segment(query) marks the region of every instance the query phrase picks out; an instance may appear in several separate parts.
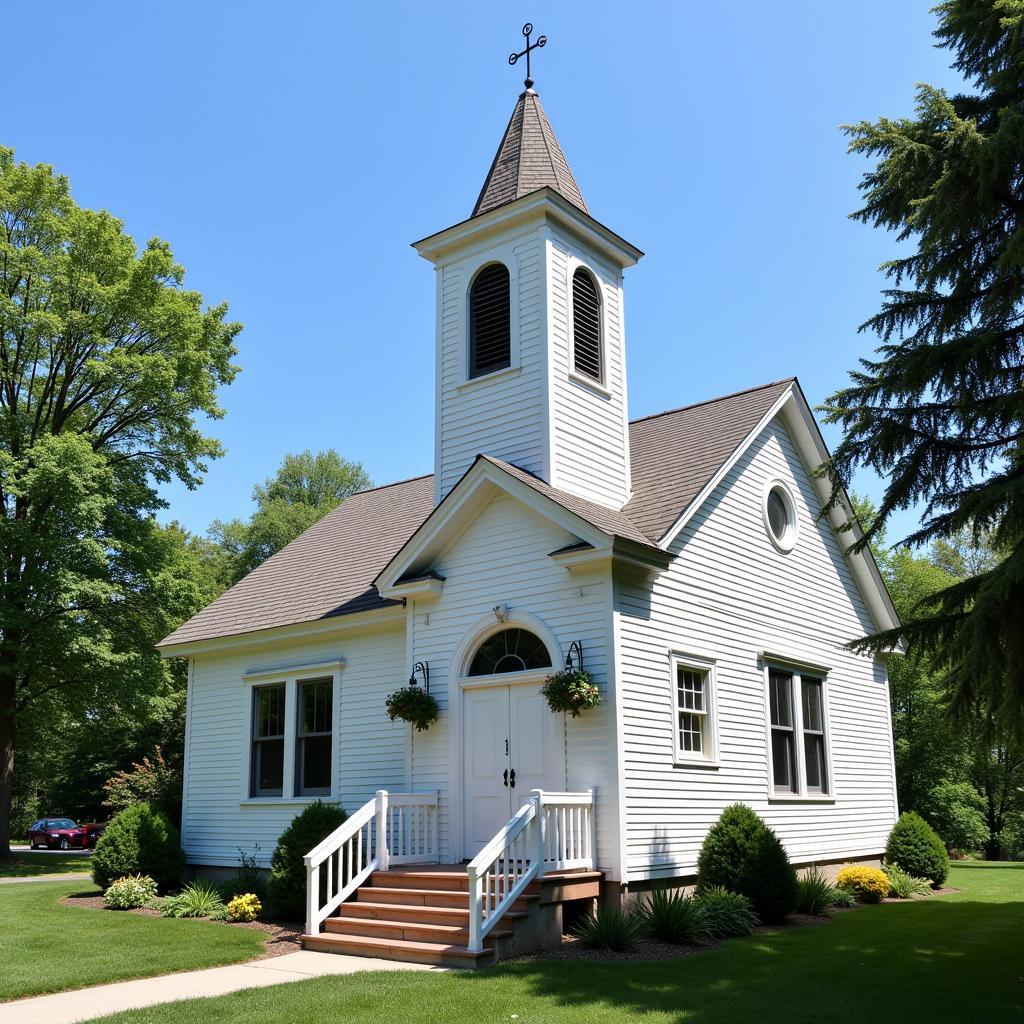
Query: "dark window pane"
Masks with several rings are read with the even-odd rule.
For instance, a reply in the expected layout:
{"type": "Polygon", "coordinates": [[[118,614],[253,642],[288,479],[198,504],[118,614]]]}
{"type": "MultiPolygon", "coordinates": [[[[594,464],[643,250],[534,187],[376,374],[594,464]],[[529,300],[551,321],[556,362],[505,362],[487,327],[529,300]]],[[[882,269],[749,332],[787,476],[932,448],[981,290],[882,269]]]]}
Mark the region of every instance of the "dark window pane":
{"type": "Polygon", "coordinates": [[[792,674],[771,670],[769,674],[769,688],[771,719],[771,725],[791,727],[793,723],[792,708],[792,674]]]}
{"type": "Polygon", "coordinates": [[[821,681],[804,677],[802,681],[803,712],[804,728],[819,732],[823,732],[822,697],[822,685],[821,681]]]}
{"type": "Polygon", "coordinates": [[[793,779],[793,738],[792,733],[779,731],[772,731],[772,740],[773,782],[775,788],[790,791],[794,790],[793,779]]]}
{"type": "Polygon", "coordinates": [[[331,729],[331,702],[333,686],[331,680],[317,680],[300,684],[300,717],[299,728],[300,734],[319,733],[329,733],[331,729]]]}
{"type": "Polygon", "coordinates": [[[546,647],[536,635],[518,628],[509,628],[493,635],[482,643],[473,658],[469,670],[469,676],[496,674],[550,667],[551,661],[546,647]]]}
{"type": "Polygon", "coordinates": [[[326,736],[301,738],[299,762],[300,783],[299,790],[302,795],[330,792],[331,782],[331,736],[326,736]]]}
{"type": "Polygon", "coordinates": [[[807,735],[804,739],[805,759],[808,791],[823,793],[827,791],[824,752],[824,738],[819,735],[807,735]]]}
{"type": "Polygon", "coordinates": [[[776,538],[781,541],[785,536],[789,523],[790,517],[788,507],[784,499],[777,489],[773,489],[769,494],[767,502],[767,510],[770,529],[776,538]]]}
{"type": "Polygon", "coordinates": [[[284,715],[285,685],[279,685],[257,688],[254,692],[254,698],[256,705],[254,736],[258,737],[283,736],[284,730],[284,715]]]}
{"type": "Polygon", "coordinates": [[[254,795],[281,795],[283,786],[284,739],[277,740],[257,740],[254,745],[254,795]]]}

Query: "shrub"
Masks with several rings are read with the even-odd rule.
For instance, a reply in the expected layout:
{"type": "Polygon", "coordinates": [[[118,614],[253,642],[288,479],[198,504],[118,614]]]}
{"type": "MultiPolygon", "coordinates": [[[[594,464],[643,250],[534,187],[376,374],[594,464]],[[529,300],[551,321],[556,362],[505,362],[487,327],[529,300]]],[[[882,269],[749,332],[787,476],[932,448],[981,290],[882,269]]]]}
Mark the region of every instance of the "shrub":
{"type": "Polygon", "coordinates": [[[660,888],[652,891],[649,897],[640,904],[637,913],[647,931],[652,937],[661,941],[676,944],[688,944],[700,941],[704,934],[703,917],[700,903],[678,891],[674,892],[660,888]]]}
{"type": "Polygon", "coordinates": [[[109,909],[127,910],[145,906],[157,898],[157,886],[153,879],[144,875],[134,875],[116,879],[107,889],[104,895],[104,903],[109,909]]]}
{"type": "Polygon", "coordinates": [[[266,901],[267,889],[267,879],[266,874],[259,865],[259,857],[260,845],[256,843],[251,854],[239,847],[239,859],[240,867],[234,876],[217,884],[223,899],[227,902],[238,896],[248,894],[256,895],[262,903],[266,901]]]}
{"type": "Polygon", "coordinates": [[[916,877],[906,873],[898,864],[884,865],[883,870],[889,882],[889,896],[898,899],[908,899],[916,895],[922,895],[928,892],[931,886],[929,880],[916,877]]]}
{"type": "Polygon", "coordinates": [[[148,755],[139,762],[133,763],[131,771],[120,770],[103,784],[104,797],[103,806],[116,813],[136,803],[147,802],[164,813],[173,821],[180,821],[183,778],[183,772],[180,757],[168,761],[164,756],[161,747],[157,744],[152,757],[148,755]]]}
{"type": "Polygon", "coordinates": [[[948,850],[970,852],[984,848],[990,838],[990,832],[984,817],[985,804],[981,796],[971,784],[965,782],[957,783],[946,782],[934,787],[927,795],[921,808],[922,816],[936,831],[948,850]]]}
{"type": "MultiPolygon", "coordinates": [[[[306,887],[306,875],[303,857],[342,824],[347,818],[346,813],[339,807],[315,800],[296,816],[280,837],[271,859],[271,867],[267,887],[268,897],[275,912],[291,920],[302,920],[305,913],[306,887]]],[[[321,885],[326,886],[325,872],[321,871],[321,885]]]]}
{"type": "Polygon", "coordinates": [[[226,912],[228,920],[234,922],[251,922],[255,920],[262,910],[262,905],[257,895],[253,893],[238,895],[227,904],[226,912]]]}
{"type": "Polygon", "coordinates": [[[849,908],[854,906],[857,902],[857,893],[852,887],[843,885],[836,885],[833,889],[831,900],[831,906],[834,908],[849,908]]]}
{"type": "Polygon", "coordinates": [[[946,880],[949,870],[949,857],[941,840],[935,832],[917,813],[911,811],[902,814],[890,833],[885,853],[886,863],[897,864],[911,875],[930,879],[934,886],[938,887],[946,880]]]}
{"type": "Polygon", "coordinates": [[[783,846],[773,831],[747,805],[735,804],[724,810],[718,821],[709,831],[702,846],[698,861],[698,889],[720,886],[749,898],[761,920],[767,923],[778,923],[794,910],[797,897],[797,877],[783,846]]]}
{"type": "Polygon", "coordinates": [[[1024,860],[1024,813],[1015,813],[1007,815],[1002,831],[999,836],[999,850],[1002,857],[1008,860],[1019,861],[1024,860]]]}
{"type": "Polygon", "coordinates": [[[115,879],[132,875],[147,875],[155,881],[160,891],[166,891],[178,885],[182,879],[185,863],[178,832],[164,815],[147,803],[137,803],[130,806],[113,817],[100,838],[91,859],[93,881],[102,889],[106,890],[115,879]]]}
{"type": "Polygon", "coordinates": [[[888,879],[882,870],[875,868],[863,866],[849,866],[840,870],[837,876],[837,883],[840,887],[852,889],[860,901],[866,903],[878,903],[888,895],[889,887],[888,879]]]}
{"type": "Polygon", "coordinates": [[[165,897],[162,901],[160,908],[163,916],[173,918],[209,918],[215,920],[223,920],[226,916],[226,909],[216,886],[206,879],[201,879],[182,890],[179,894],[165,897]]]}
{"type": "Polygon", "coordinates": [[[596,913],[588,915],[575,927],[574,933],[586,945],[593,948],[617,951],[628,949],[635,945],[642,936],[643,923],[637,915],[614,907],[599,907],[596,913]]]}
{"type": "Polygon", "coordinates": [[[721,886],[711,886],[698,892],[695,898],[701,913],[704,935],[712,940],[734,936],[750,934],[757,925],[757,918],[750,900],[745,896],[732,892],[721,886]]]}
{"type": "Polygon", "coordinates": [[[547,701],[549,708],[556,713],[567,712],[574,718],[580,717],[582,711],[591,709],[600,705],[600,693],[589,672],[582,669],[564,669],[548,676],[540,690],[547,701]]]}
{"type": "Polygon", "coordinates": [[[811,915],[822,915],[833,903],[833,886],[817,866],[812,866],[798,882],[796,908],[799,913],[811,915]]]}

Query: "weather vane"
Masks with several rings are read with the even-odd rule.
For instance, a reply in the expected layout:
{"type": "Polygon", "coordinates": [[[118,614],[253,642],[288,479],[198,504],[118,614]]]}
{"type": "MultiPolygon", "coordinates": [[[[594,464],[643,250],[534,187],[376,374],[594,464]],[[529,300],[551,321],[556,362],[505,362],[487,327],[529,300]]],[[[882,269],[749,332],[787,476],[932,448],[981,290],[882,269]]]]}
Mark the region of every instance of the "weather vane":
{"type": "Polygon", "coordinates": [[[533,31],[532,23],[527,23],[523,26],[522,33],[526,40],[526,46],[524,50],[518,53],[512,53],[508,59],[508,64],[514,66],[520,58],[526,56],[527,72],[524,83],[527,89],[532,89],[534,82],[531,73],[531,51],[545,46],[547,42],[546,36],[540,35],[535,43],[530,43],[530,36],[533,31]]]}

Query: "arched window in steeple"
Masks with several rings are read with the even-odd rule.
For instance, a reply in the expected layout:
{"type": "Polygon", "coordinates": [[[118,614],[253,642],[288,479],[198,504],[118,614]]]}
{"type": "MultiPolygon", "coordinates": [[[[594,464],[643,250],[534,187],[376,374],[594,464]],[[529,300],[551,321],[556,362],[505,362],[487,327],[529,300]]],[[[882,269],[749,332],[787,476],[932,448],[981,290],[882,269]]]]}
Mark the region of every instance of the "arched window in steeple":
{"type": "Polygon", "coordinates": [[[573,293],[573,367],[575,371],[599,383],[603,382],[603,368],[601,334],[601,312],[600,295],[597,284],[592,274],[583,267],[578,267],[573,274],[572,288],[573,293]]]}
{"type": "Polygon", "coordinates": [[[469,378],[475,378],[511,365],[511,316],[510,275],[507,267],[502,262],[487,264],[476,276],[469,293],[469,378]]]}

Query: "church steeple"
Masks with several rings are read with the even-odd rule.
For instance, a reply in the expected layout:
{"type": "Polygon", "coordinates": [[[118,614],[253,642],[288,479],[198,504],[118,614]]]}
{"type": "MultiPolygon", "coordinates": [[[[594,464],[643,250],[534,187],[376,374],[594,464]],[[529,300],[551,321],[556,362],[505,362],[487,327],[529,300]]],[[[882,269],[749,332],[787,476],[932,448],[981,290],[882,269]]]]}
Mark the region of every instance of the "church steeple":
{"type": "Polygon", "coordinates": [[[589,211],[537,94],[533,89],[527,89],[519,97],[472,213],[474,217],[522,197],[547,185],[585,213],[589,211]]]}

